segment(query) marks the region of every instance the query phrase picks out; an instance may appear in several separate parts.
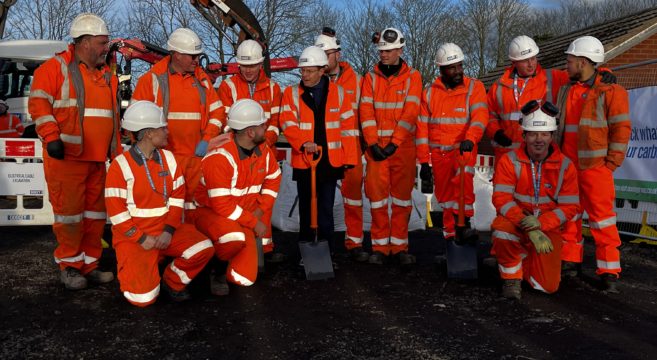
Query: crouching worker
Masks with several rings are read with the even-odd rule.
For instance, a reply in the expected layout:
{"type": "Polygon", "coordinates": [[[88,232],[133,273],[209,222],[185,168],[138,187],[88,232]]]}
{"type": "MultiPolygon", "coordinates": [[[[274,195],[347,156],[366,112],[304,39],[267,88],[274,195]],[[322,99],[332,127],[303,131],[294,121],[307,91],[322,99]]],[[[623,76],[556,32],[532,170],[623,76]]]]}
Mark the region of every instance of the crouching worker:
{"type": "Polygon", "coordinates": [[[185,193],[185,184],[182,171],[171,152],[162,149],[167,145],[168,129],[162,111],[157,105],[147,101],[137,101],[126,110],[122,124],[123,129],[130,131],[136,143],[127,151],[116,157],[109,167],[105,190],[106,207],[112,223],[113,245],[116,251],[118,275],[121,290],[126,299],[134,305],[143,307],[154,303],[162,286],[175,302],[190,299],[185,287],[205,266],[213,255],[213,244],[191,224],[181,224],[185,193]],[[174,258],[162,274],[162,283],[157,264],[166,257],[174,258]]]}
{"type": "Polygon", "coordinates": [[[565,223],[579,211],[579,199],[576,169],[570,160],[562,154],[552,141],[554,132],[557,128],[555,116],[558,111],[551,103],[545,103],[541,108],[537,101],[531,101],[522,108],[523,116],[521,124],[523,131],[523,142],[519,148],[502,156],[496,168],[494,183],[493,203],[498,215],[493,222],[492,227],[493,247],[491,253],[497,257],[500,275],[503,280],[502,295],[506,298],[521,299],[521,279],[525,280],[535,289],[551,294],[557,290],[560,282],[561,263],[562,229],[565,223]]]}
{"type": "MultiPolygon", "coordinates": [[[[242,99],[235,102],[230,109],[227,123],[232,132],[232,139],[210,149],[201,164],[202,178],[195,194],[197,209],[195,216],[195,226],[213,241],[217,258],[228,263],[225,276],[227,281],[242,286],[250,286],[255,282],[258,271],[258,255],[256,242],[267,234],[275,200],[277,196],[281,180],[281,172],[274,154],[265,142],[265,133],[267,129],[267,119],[263,109],[256,101],[249,99],[242,99]]],[[[215,283],[223,281],[222,274],[213,274],[212,279],[212,292],[216,295],[223,295],[213,289],[222,289],[215,283]]]]}

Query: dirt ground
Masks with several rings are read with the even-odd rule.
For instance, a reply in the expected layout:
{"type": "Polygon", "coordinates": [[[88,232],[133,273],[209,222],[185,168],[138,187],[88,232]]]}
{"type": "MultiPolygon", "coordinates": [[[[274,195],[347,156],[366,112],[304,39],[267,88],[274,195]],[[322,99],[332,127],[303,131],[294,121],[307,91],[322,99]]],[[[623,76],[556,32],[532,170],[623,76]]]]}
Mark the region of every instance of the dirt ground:
{"type": "MultiPolygon", "coordinates": [[[[558,294],[548,296],[525,288],[520,303],[499,298],[499,281],[496,269],[480,267],[479,280],[467,282],[448,280],[445,271],[432,264],[433,255],[445,252],[439,233],[435,231],[411,233],[411,252],[418,254],[418,264],[408,272],[393,264],[379,266],[355,263],[347,259],[339,260],[335,279],[315,282],[304,281],[290,267],[270,265],[254,286],[246,288],[232,287],[230,296],[219,298],[209,296],[207,272],[192,282],[193,300],[178,305],[162,295],[153,306],[142,310],[129,305],[120,294],[117,282],[77,292],[66,291],[60,284],[52,256],[55,243],[50,227],[3,227],[0,246],[0,359],[76,358],[157,359],[463,359],[654,359],[657,353],[657,250],[627,243],[622,247],[623,270],[620,294],[606,294],[598,289],[593,264],[591,243],[587,245],[584,274],[580,279],[564,281],[558,294]]],[[[116,272],[114,253],[107,249],[100,266],[116,272]]],[[[275,240],[285,250],[296,234],[276,232],[275,240]]],[[[484,252],[488,241],[484,237],[481,245],[484,252]]]]}

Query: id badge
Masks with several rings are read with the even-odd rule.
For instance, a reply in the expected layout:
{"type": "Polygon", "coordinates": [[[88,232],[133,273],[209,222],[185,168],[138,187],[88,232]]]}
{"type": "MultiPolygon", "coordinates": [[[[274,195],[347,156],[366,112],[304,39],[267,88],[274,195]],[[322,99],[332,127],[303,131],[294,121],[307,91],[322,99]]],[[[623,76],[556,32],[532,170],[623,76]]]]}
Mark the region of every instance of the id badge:
{"type": "Polygon", "coordinates": [[[536,217],[538,217],[540,214],[540,209],[538,207],[534,207],[533,211],[533,215],[536,217]]]}
{"type": "Polygon", "coordinates": [[[521,117],[521,113],[519,112],[513,112],[512,114],[511,112],[510,119],[512,121],[519,121],[521,117]]]}

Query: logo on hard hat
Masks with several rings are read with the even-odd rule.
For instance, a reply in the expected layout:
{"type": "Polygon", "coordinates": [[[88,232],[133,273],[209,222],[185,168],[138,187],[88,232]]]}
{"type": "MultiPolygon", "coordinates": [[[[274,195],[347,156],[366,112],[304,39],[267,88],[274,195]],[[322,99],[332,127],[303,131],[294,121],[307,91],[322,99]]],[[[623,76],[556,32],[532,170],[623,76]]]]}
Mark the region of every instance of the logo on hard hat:
{"type": "Polygon", "coordinates": [[[318,43],[320,44],[318,44],[314,45],[320,48],[323,48],[324,46],[324,44],[322,43],[318,43]]]}
{"type": "Polygon", "coordinates": [[[533,121],[532,124],[534,126],[547,126],[547,122],[545,121],[533,121]]]}
{"type": "Polygon", "coordinates": [[[451,55],[453,56],[449,56],[447,57],[447,61],[450,61],[458,58],[458,55],[451,55]]]}
{"type": "Polygon", "coordinates": [[[526,49],[528,50],[521,51],[521,55],[525,55],[531,53],[532,51],[532,49],[526,49]]]}
{"type": "Polygon", "coordinates": [[[202,45],[198,44],[200,45],[196,45],[195,48],[195,50],[201,50],[202,49],[202,45]]]}
{"type": "Polygon", "coordinates": [[[243,60],[251,60],[251,56],[241,56],[240,59],[243,60]]]}
{"type": "Polygon", "coordinates": [[[299,61],[299,63],[303,63],[308,62],[308,59],[306,58],[300,58],[299,61]]]}

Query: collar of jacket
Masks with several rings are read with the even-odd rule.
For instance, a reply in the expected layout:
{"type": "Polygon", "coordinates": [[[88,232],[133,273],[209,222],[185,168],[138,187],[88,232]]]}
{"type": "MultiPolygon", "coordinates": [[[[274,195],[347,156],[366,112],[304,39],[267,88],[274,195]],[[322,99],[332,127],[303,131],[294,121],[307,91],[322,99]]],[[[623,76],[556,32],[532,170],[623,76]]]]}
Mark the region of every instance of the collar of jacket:
{"type": "MultiPolygon", "coordinates": [[[[514,75],[516,71],[515,67],[512,65],[506,69],[504,73],[500,79],[500,83],[505,86],[511,88],[513,87],[514,75]]],[[[541,66],[538,62],[534,75],[529,78],[541,78],[545,76],[545,70],[541,66]]]]}
{"type": "Polygon", "coordinates": [[[253,150],[251,154],[247,154],[244,150],[237,142],[237,137],[235,136],[233,137],[234,141],[232,143],[235,147],[237,151],[240,160],[245,160],[249,158],[254,154],[258,157],[262,156],[262,152],[261,148],[262,144],[261,145],[257,145],[253,150]]]}
{"type": "MultiPolygon", "coordinates": [[[[270,78],[265,75],[264,69],[260,69],[259,75],[257,80],[256,83],[256,91],[257,91],[263,88],[268,88],[269,86],[270,78]]],[[[234,76],[234,80],[244,83],[248,85],[249,83],[244,78],[240,72],[239,72],[234,76]]]]}
{"type": "Polygon", "coordinates": [[[448,92],[452,95],[454,95],[467,92],[467,86],[472,79],[464,75],[463,78],[463,82],[457,86],[453,88],[448,89],[442,81],[442,77],[438,76],[432,85],[441,91],[448,92]]]}
{"type": "MultiPolygon", "coordinates": [[[[141,157],[137,151],[136,148],[136,143],[130,148],[129,152],[135,162],[140,166],[144,165],[144,164],[141,157]]],[[[160,153],[159,152],[157,148],[153,150],[152,158],[154,161],[159,162],[160,153]]]]}
{"type": "MultiPolygon", "coordinates": [[[[560,159],[561,152],[555,144],[554,142],[551,142],[550,145],[547,158],[544,161],[545,165],[550,168],[553,166],[558,166],[560,159]]],[[[518,149],[517,154],[518,161],[529,164],[530,163],[530,159],[527,153],[527,145],[525,141],[523,141],[521,147],[518,149]]]]}
{"type": "Polygon", "coordinates": [[[407,72],[410,72],[410,68],[407,64],[403,58],[400,58],[400,68],[397,72],[393,74],[388,77],[380,70],[380,62],[379,62],[375,65],[374,70],[375,74],[376,74],[384,78],[392,78],[399,77],[407,72]]]}

